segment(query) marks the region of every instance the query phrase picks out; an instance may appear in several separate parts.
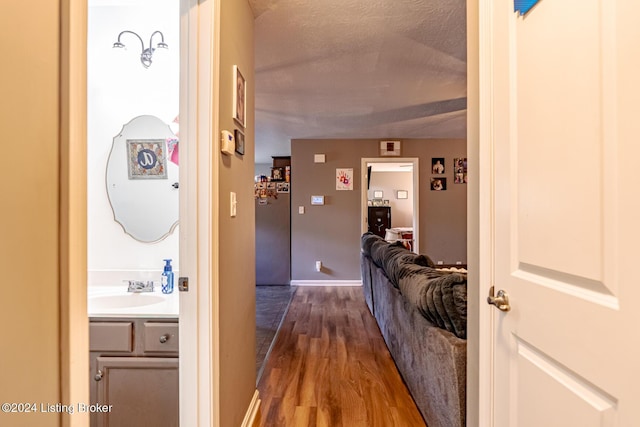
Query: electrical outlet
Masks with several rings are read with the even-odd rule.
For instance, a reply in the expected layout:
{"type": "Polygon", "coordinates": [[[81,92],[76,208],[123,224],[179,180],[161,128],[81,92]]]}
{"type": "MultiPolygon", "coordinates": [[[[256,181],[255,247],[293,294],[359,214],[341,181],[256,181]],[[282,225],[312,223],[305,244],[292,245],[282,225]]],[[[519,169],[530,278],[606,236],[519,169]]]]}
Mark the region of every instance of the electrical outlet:
{"type": "Polygon", "coordinates": [[[300,214],[304,214],[305,212],[305,207],[303,206],[299,206],[298,213],[300,214]]]}
{"type": "Polygon", "coordinates": [[[438,265],[442,265],[445,263],[442,261],[437,261],[436,265],[437,264],[438,265]]]}

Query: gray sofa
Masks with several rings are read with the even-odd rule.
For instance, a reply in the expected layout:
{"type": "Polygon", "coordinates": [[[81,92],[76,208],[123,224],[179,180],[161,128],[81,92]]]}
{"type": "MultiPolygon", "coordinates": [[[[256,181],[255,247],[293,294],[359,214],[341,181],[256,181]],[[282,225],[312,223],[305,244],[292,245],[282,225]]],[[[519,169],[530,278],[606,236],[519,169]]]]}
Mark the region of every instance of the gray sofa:
{"type": "Polygon", "coordinates": [[[376,320],[395,363],[426,422],[429,427],[460,427],[465,425],[466,385],[466,275],[436,270],[429,258],[409,252],[400,244],[389,243],[370,233],[366,233],[361,240],[361,268],[365,300],[376,320]]]}

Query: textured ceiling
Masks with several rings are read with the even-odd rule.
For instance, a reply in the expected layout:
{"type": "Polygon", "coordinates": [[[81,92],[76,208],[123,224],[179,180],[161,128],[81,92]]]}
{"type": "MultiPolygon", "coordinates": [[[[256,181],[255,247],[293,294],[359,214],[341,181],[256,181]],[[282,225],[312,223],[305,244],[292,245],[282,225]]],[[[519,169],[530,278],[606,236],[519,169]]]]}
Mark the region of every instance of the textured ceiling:
{"type": "Polygon", "coordinates": [[[301,138],[464,138],[466,134],[466,41],[465,0],[249,0],[255,16],[256,163],[270,163],[272,155],[290,155],[290,140],[301,138]]]}

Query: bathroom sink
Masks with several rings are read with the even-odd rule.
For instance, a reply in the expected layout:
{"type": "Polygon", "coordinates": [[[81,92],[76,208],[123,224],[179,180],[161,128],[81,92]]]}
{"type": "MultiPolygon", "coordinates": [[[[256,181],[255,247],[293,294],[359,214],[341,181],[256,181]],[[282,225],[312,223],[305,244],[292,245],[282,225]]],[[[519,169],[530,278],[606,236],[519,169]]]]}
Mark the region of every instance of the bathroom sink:
{"type": "Polygon", "coordinates": [[[167,299],[162,296],[139,293],[129,293],[124,295],[106,295],[90,297],[90,304],[95,310],[114,309],[147,306],[163,302],[167,299]]]}

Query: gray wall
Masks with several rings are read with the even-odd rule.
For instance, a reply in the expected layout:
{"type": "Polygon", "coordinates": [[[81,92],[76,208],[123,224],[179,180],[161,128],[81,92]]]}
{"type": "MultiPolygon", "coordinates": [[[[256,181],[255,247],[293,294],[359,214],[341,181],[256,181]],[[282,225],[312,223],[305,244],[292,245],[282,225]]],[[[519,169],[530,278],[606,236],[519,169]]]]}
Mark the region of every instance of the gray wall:
{"type": "Polygon", "coordinates": [[[269,198],[267,205],[260,205],[256,199],[255,204],[256,257],[256,285],[290,285],[290,194],[280,193],[277,199],[269,198]]]}
{"type": "MultiPolygon", "coordinates": [[[[360,280],[359,262],[361,175],[361,158],[378,156],[379,139],[331,140],[299,140],[292,140],[292,180],[296,185],[291,187],[292,261],[292,280],[360,280]],[[354,191],[335,191],[335,178],[336,168],[354,168],[354,191]],[[310,195],[325,195],[325,206],[310,206],[310,195]],[[326,154],[326,163],[314,164],[314,154],[326,154]],[[325,268],[320,272],[315,271],[315,260],[321,260],[325,268]],[[299,206],[305,206],[305,215],[298,214],[299,206]]],[[[466,157],[466,141],[461,139],[454,140],[434,139],[410,139],[402,141],[402,157],[419,157],[420,239],[420,252],[428,255],[435,261],[441,260],[445,263],[466,262],[466,185],[453,185],[453,157],[466,157]],[[445,157],[446,164],[447,191],[430,191],[431,157],[445,157]]]]}

